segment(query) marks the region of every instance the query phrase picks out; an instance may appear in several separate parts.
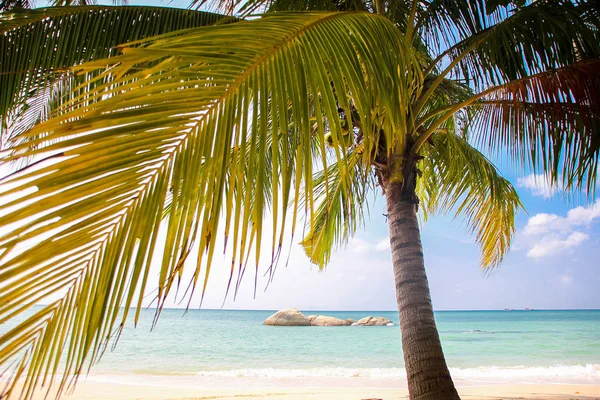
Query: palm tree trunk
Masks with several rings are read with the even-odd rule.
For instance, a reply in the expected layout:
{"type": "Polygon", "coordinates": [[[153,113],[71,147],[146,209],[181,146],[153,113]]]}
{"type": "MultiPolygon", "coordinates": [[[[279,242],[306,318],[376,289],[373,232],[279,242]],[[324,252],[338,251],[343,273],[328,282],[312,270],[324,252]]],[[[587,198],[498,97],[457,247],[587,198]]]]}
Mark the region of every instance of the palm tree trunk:
{"type": "Polygon", "coordinates": [[[402,338],[402,345],[407,375],[410,400],[447,400],[460,399],[453,383],[445,361],[434,317],[425,268],[418,222],[416,214],[417,200],[413,190],[409,193],[404,193],[400,183],[388,183],[385,188],[387,204],[389,229],[397,300],[402,338]]]}

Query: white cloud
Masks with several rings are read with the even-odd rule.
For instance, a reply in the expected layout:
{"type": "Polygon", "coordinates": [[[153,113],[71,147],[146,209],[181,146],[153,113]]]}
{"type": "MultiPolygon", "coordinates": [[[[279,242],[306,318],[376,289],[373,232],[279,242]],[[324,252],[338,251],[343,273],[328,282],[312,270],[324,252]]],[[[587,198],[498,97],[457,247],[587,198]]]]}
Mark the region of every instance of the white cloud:
{"type": "Polygon", "coordinates": [[[528,243],[524,247],[528,248],[527,256],[531,258],[539,258],[560,253],[578,247],[590,237],[582,231],[590,225],[595,220],[600,218],[600,198],[595,203],[587,207],[580,206],[569,210],[565,217],[554,214],[540,213],[529,218],[528,222],[523,231],[523,240],[528,243]]]}
{"type": "Polygon", "coordinates": [[[524,229],[524,233],[528,235],[532,235],[544,233],[548,231],[553,229],[553,227],[561,227],[560,221],[562,218],[554,214],[539,213],[529,218],[528,222],[524,229]]]}
{"type": "Polygon", "coordinates": [[[600,218],[600,198],[595,203],[588,207],[584,207],[580,206],[576,208],[569,210],[566,217],[561,217],[557,215],[553,214],[540,213],[530,217],[524,231],[525,235],[533,235],[544,234],[554,232],[561,232],[565,233],[572,232],[577,227],[588,225],[595,219],[600,218]]]}
{"type": "Polygon", "coordinates": [[[548,175],[538,174],[530,174],[530,175],[517,179],[517,186],[523,188],[528,189],[534,197],[535,196],[549,198],[560,191],[559,187],[551,184],[551,181],[548,175]]]}
{"type": "Polygon", "coordinates": [[[386,251],[390,250],[390,241],[389,237],[386,237],[386,238],[382,240],[376,244],[375,249],[377,251],[386,251]]]}
{"type": "Polygon", "coordinates": [[[574,232],[565,239],[555,238],[545,238],[541,241],[533,246],[527,253],[527,256],[531,258],[538,258],[559,253],[563,251],[577,247],[589,238],[589,235],[579,232],[574,232]]]}
{"type": "Polygon", "coordinates": [[[580,206],[576,208],[569,210],[567,216],[567,220],[573,224],[588,224],[592,222],[595,218],[600,218],[600,198],[591,207],[585,208],[580,206]]]}

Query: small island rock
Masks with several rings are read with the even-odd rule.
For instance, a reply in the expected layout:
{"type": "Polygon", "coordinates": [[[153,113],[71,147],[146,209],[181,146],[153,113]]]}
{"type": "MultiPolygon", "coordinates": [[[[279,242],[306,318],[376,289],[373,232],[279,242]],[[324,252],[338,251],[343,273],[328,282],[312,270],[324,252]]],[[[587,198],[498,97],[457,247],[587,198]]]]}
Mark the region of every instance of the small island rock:
{"type": "Polygon", "coordinates": [[[279,311],[269,317],[264,321],[263,325],[286,326],[311,326],[311,321],[298,310],[294,308],[287,308],[279,311]]]}
{"type": "Polygon", "coordinates": [[[363,318],[352,324],[352,326],[392,326],[394,325],[392,321],[386,318],[380,317],[375,317],[370,316],[363,318]]]}
{"type": "Polygon", "coordinates": [[[310,316],[308,317],[310,321],[311,326],[346,326],[350,325],[350,322],[337,318],[329,316],[319,315],[314,316],[310,316]]]}

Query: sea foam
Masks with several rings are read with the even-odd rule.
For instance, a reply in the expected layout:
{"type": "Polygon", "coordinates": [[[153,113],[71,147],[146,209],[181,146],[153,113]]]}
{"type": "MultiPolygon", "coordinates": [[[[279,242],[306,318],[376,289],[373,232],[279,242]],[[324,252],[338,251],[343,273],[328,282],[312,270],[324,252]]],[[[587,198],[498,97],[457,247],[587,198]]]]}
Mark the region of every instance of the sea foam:
{"type": "Polygon", "coordinates": [[[566,365],[558,364],[550,367],[542,366],[535,366],[497,367],[497,366],[469,368],[449,368],[454,379],[461,380],[488,382],[525,383],[581,383],[596,384],[600,383],[600,364],[572,365],[566,365]]]}
{"type": "MultiPolygon", "coordinates": [[[[528,367],[524,366],[506,367],[495,366],[468,368],[450,368],[451,374],[455,380],[473,383],[577,383],[600,384],[600,364],[588,364],[586,365],[557,365],[550,367],[528,367]]],[[[323,367],[321,368],[293,369],[259,368],[224,370],[207,370],[198,372],[196,376],[209,377],[245,377],[278,378],[323,377],[350,378],[356,377],[371,378],[382,378],[405,379],[406,375],[404,368],[363,368],[323,367]]]]}

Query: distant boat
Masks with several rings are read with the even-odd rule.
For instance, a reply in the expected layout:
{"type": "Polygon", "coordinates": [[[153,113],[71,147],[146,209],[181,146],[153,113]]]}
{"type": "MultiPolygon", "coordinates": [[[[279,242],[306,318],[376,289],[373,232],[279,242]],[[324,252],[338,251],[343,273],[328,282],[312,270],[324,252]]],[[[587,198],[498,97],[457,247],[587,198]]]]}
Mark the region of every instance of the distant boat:
{"type": "Polygon", "coordinates": [[[504,308],[503,311],[512,311],[512,309],[506,308],[504,308]]]}
{"type": "Polygon", "coordinates": [[[529,308],[525,308],[524,311],[533,311],[533,309],[529,308]]]}

